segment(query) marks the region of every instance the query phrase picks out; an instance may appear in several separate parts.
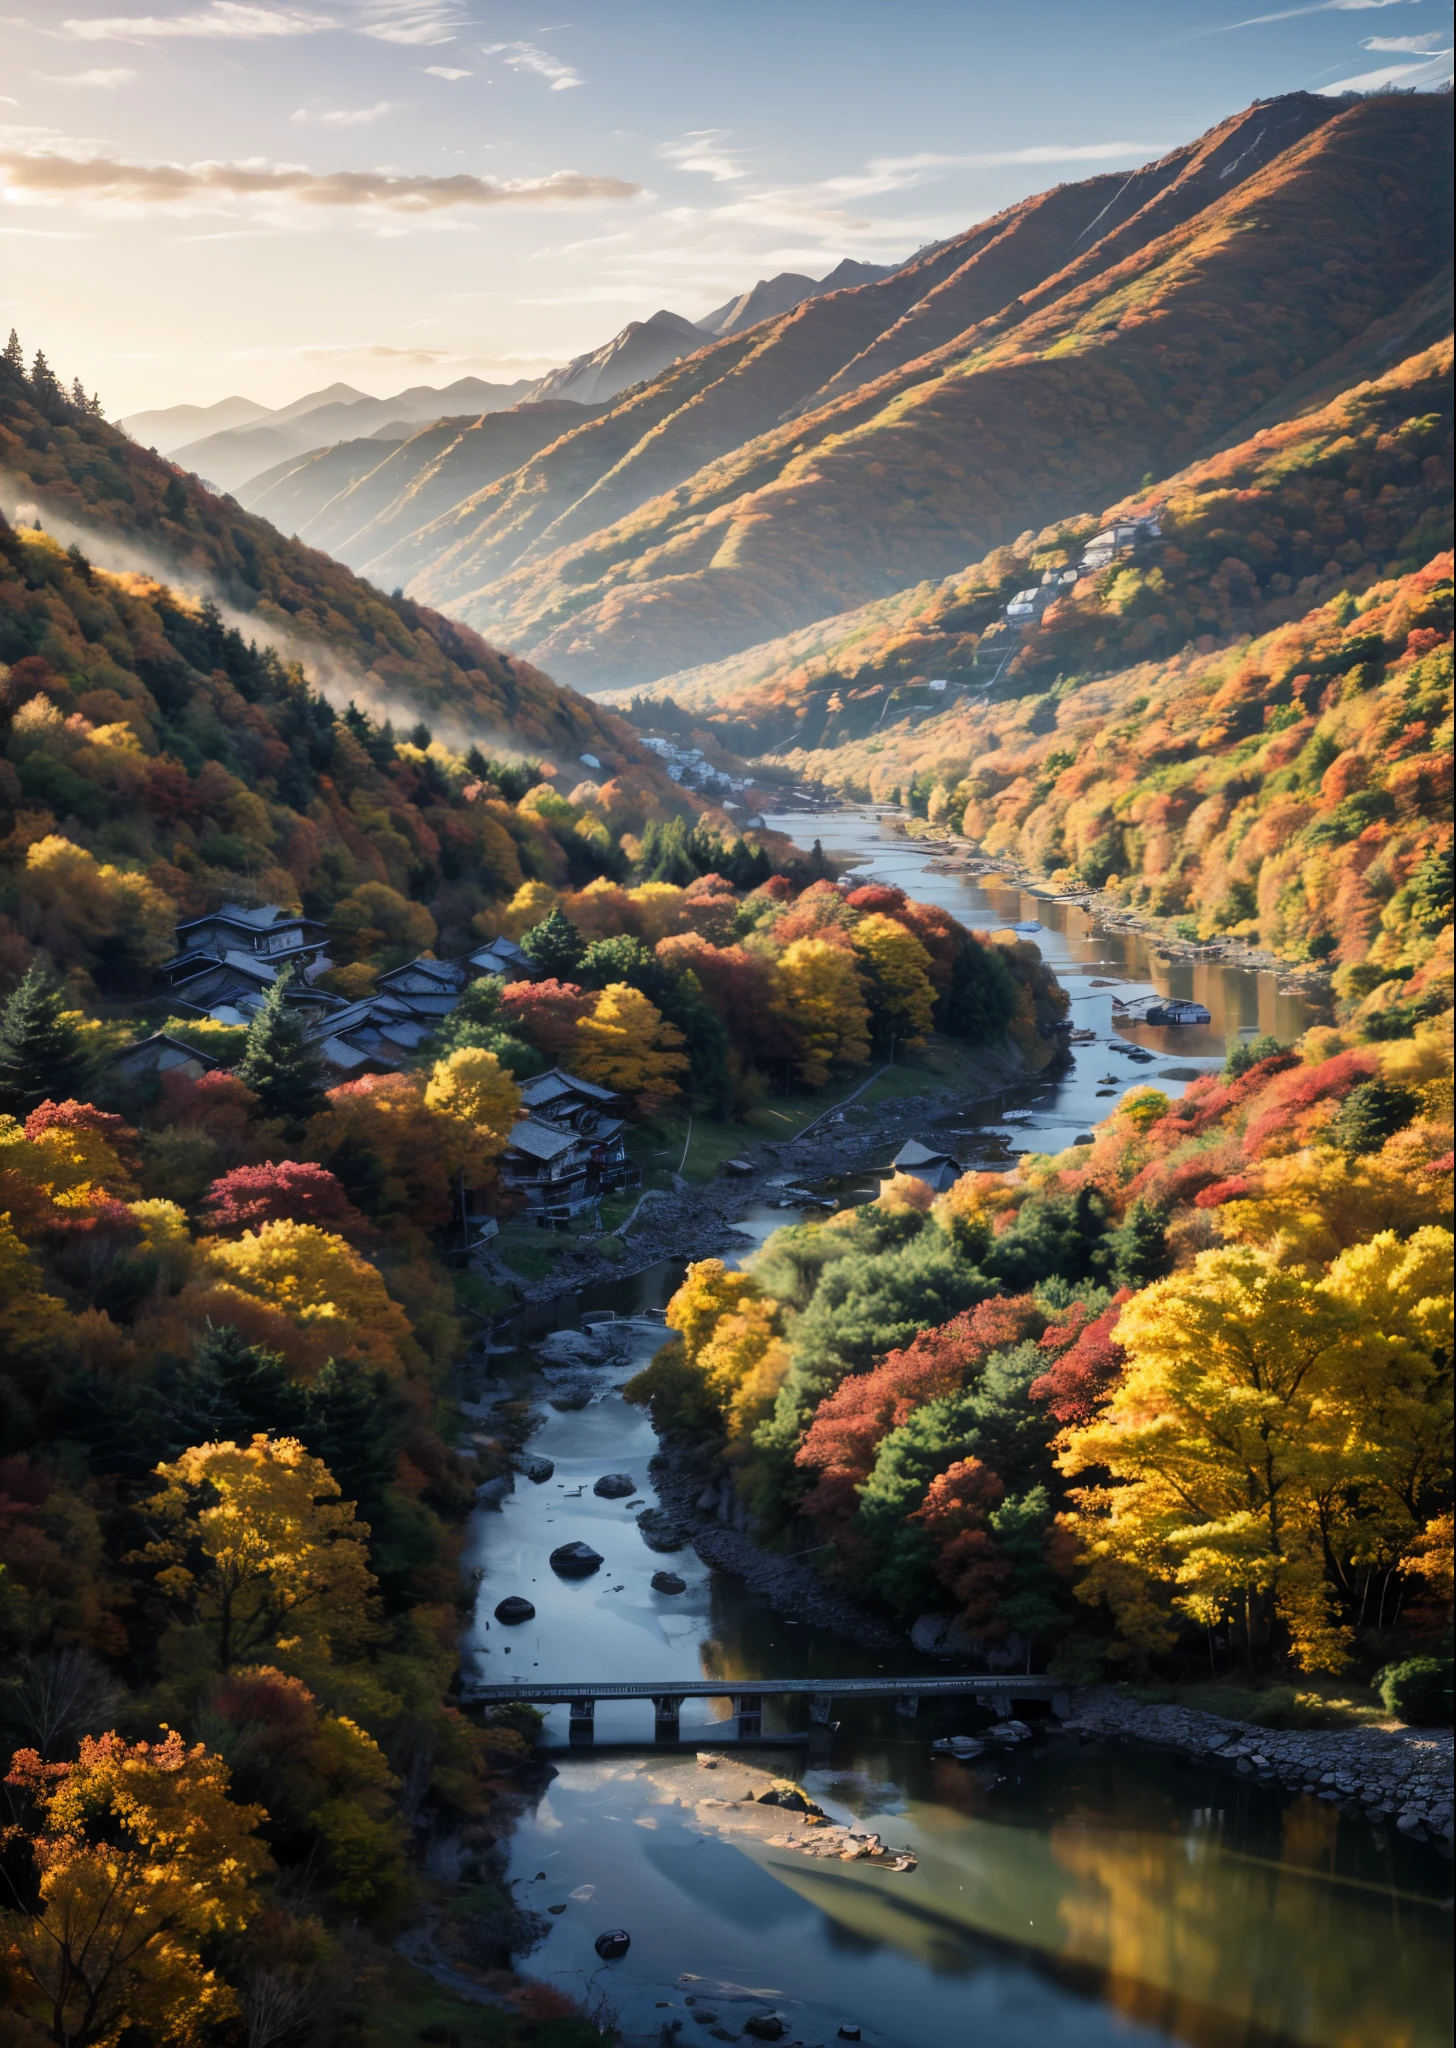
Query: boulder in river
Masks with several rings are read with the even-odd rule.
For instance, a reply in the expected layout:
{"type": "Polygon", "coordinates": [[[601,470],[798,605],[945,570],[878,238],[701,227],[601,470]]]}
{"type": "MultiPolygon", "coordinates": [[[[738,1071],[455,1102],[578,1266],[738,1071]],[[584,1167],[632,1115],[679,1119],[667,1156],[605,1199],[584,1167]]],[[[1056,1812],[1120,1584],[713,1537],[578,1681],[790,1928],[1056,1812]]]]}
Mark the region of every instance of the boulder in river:
{"type": "Polygon", "coordinates": [[[621,1928],[606,1931],[599,1935],[594,1942],[594,1948],[599,1957],[604,1960],[616,1960],[626,1955],[630,1947],[631,1937],[627,1931],[621,1928]]]}
{"type": "Polygon", "coordinates": [[[514,1480],[511,1474],[507,1473],[485,1481],[476,1488],[476,1499],[483,1504],[499,1507],[504,1499],[512,1493],[514,1488],[514,1480]]]}
{"type": "Polygon", "coordinates": [[[584,1542],[575,1541],[557,1547],[551,1552],[549,1561],[552,1569],[560,1576],[587,1576],[598,1570],[603,1561],[603,1557],[584,1542]]]}
{"type": "Polygon", "coordinates": [[[592,1333],[575,1330],[558,1330],[551,1333],[536,1346],[537,1356],[549,1366],[587,1366],[601,1363],[604,1349],[602,1342],[592,1333]]]}
{"type": "Polygon", "coordinates": [[[591,1403],[592,1389],[589,1383],[579,1380],[572,1380],[555,1389],[549,1397],[549,1405],[559,1412],[571,1412],[583,1409],[591,1403]]]}
{"type": "Polygon", "coordinates": [[[686,1593],[688,1583],[678,1574],[663,1570],[654,1574],[651,1580],[652,1589],[662,1594],[677,1595],[686,1593]]]}
{"type": "Polygon", "coordinates": [[[600,1497],[612,1499],[629,1497],[637,1491],[635,1481],[628,1475],[620,1473],[610,1473],[598,1478],[593,1489],[594,1494],[600,1497]]]}
{"type": "Polygon", "coordinates": [[[534,1618],[536,1611],[533,1604],[522,1596],[507,1596],[498,1603],[494,1610],[495,1618],[504,1625],[518,1625],[534,1618]]]}
{"type": "Polygon", "coordinates": [[[684,1548],[689,1539],[689,1532],[667,1511],[659,1506],[646,1509],[638,1518],[636,1526],[650,1549],[659,1552],[672,1552],[684,1548]]]}
{"type": "Polygon", "coordinates": [[[534,1454],[524,1453],[519,1455],[515,1461],[516,1467],[527,1479],[536,1484],[542,1484],[550,1480],[554,1474],[554,1464],[551,1459],[534,1454]]]}
{"type": "Polygon", "coordinates": [[[749,2016],[744,2025],[744,2034],[753,2038],[771,2041],[780,2040],[786,2031],[784,2019],[776,2013],[757,2013],[749,2016]]]}

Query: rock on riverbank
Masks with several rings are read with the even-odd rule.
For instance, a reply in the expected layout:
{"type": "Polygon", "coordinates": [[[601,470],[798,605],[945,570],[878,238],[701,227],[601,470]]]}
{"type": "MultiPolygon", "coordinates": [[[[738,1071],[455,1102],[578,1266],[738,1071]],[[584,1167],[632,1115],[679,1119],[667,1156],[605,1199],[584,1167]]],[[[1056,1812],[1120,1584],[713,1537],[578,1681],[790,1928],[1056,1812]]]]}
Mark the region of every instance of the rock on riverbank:
{"type": "Polygon", "coordinates": [[[1110,1686],[1077,1691],[1067,1729],[1103,1736],[1120,1736],[1227,1765],[1242,1775],[1304,1791],[1378,1822],[1388,1822],[1412,1838],[1451,1844],[1453,1829],[1453,1733],[1447,1729],[1371,1728],[1274,1731],[1183,1707],[1141,1704],[1110,1686]]]}
{"type": "MultiPolygon", "coordinates": [[[[904,1637],[886,1623],[825,1586],[810,1563],[798,1558],[764,1551],[731,1519],[736,1513],[731,1484],[716,1479],[705,1489],[702,1471],[694,1466],[682,1447],[665,1438],[649,1469],[661,1503],[652,1530],[668,1529],[685,1540],[705,1565],[734,1574],[751,1590],[765,1596],[777,1612],[845,1634],[863,1646],[884,1650],[904,1649],[904,1637]]],[[[660,1540],[653,1542],[649,1531],[650,1547],[666,1547],[660,1540]]]]}

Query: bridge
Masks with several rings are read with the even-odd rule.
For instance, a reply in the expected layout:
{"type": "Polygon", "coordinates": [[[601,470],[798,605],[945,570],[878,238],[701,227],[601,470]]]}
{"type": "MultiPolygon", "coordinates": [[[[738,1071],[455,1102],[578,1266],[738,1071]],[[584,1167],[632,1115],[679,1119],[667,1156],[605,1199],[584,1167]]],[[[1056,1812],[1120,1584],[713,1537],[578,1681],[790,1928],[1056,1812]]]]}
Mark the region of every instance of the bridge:
{"type": "Polygon", "coordinates": [[[724,1678],[562,1682],[529,1680],[473,1685],[462,1694],[465,1704],[497,1705],[512,1701],[569,1707],[569,1740],[573,1745],[590,1744],[595,1738],[595,1709],[598,1701],[651,1700],[655,1710],[654,1739],[659,1742],[680,1742],[680,1711],[687,1698],[728,1698],[739,1741],[763,1740],[762,1713],[765,1698],[804,1697],[808,1702],[811,1734],[827,1738],[834,1728],[833,1707],[836,1700],[871,1697],[894,1698],[897,1715],[913,1720],[922,1699],[961,1698],[1005,1715],[1019,1703],[1047,1704],[1059,1718],[1069,1713],[1070,1695],[1064,1681],[1032,1674],[1013,1677],[961,1674],[940,1676],[773,1679],[724,1678]]]}

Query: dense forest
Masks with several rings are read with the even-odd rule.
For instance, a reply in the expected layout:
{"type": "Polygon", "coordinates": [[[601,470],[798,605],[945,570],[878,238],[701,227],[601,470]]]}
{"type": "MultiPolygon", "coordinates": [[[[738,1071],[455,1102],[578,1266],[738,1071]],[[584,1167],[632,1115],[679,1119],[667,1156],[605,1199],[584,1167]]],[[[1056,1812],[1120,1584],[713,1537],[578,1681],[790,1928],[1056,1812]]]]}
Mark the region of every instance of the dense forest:
{"type": "Polygon", "coordinates": [[[745,1272],[697,1263],[668,1310],[675,1337],[628,1390],[713,1473],[726,1473],[754,1526],[782,1541],[811,1528],[835,1578],[901,1622],[926,1614],[938,1640],[992,1668],[1044,1668],[1080,1683],[1106,1675],[1396,1674],[1391,1695],[1415,1719],[1449,1717],[1451,1572],[1451,1066],[1448,1017],[1393,1042],[1320,1027],[1294,1048],[1253,1040],[1175,1102],[1155,1086],[1133,1087],[1088,1140],[1057,1156],[1030,1155],[1013,1173],[967,1173],[943,1194],[902,1173],[869,1206],[777,1232],[745,1272]]]}
{"type": "MultiPolygon", "coordinates": [[[[531,1760],[532,1710],[466,1719],[455,1702],[463,1526],[481,1483],[509,1468],[511,1433],[462,1433],[449,1374],[499,1306],[498,1289],[456,1256],[463,1204],[507,1218],[519,1203],[499,1174],[525,1079],[558,1062],[612,1090],[639,1123],[673,1100],[726,1119],[785,1089],[812,1090],[936,1029],[1034,1068],[1054,1055],[1067,1002],[1032,946],[966,930],[896,891],[856,890],[767,834],[743,836],[674,785],[621,724],[483,650],[472,670],[450,669],[447,711],[491,734],[506,686],[531,686],[514,752],[459,746],[320,695],[301,664],[229,623],[217,604],[136,569],[107,569],[37,525],[5,525],[0,534],[0,1721],[13,1753],[0,1925],[9,2043],[220,2042],[366,2039],[363,1986],[389,1993],[391,1940],[425,1899],[417,1847],[437,1823],[460,1837],[498,1968],[530,1930],[497,1887],[498,1808],[531,1760]],[[323,991],[353,1002],[403,962],[518,939],[530,972],[512,983],[486,972],[395,1071],[330,1074],[280,978],[250,1023],[173,1011],[164,974],[178,923],[224,904],[274,904],[327,932],[323,991]],[[196,1061],[150,1072],[118,1056],[159,1028],[196,1061]],[[601,747],[591,762],[529,751],[545,733],[601,747]]],[[[39,363],[27,376],[8,366],[6,421],[51,460],[114,492],[134,459],[39,363]]],[[[499,2038],[598,2039],[560,1995],[523,1988],[499,2038]]],[[[326,563],[343,622],[329,644],[358,652],[379,600],[326,563]]],[[[159,488],[161,531],[211,514],[190,486],[172,509],[159,488]]],[[[436,674],[404,651],[392,685],[436,674]]],[[[216,542],[247,534],[224,505],[216,542]]]]}

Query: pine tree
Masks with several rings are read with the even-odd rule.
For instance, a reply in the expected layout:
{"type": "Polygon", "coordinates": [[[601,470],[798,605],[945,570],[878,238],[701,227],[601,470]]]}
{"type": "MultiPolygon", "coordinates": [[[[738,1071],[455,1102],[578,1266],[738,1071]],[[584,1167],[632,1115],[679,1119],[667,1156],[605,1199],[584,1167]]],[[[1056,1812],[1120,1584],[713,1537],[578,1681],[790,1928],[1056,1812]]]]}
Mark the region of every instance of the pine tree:
{"type": "Polygon", "coordinates": [[[12,327],[7,343],[0,358],[8,369],[23,378],[25,374],[23,349],[16,330],[12,327]]]}
{"type": "Polygon", "coordinates": [[[298,1010],[287,1005],[285,997],[293,977],[285,972],[276,979],[249,1030],[245,1051],[236,1071],[243,1083],[257,1094],[265,1112],[298,1123],[322,1106],[322,1062],[316,1049],[308,1042],[306,1023],[298,1010]]]}
{"type": "Polygon", "coordinates": [[[74,1097],[83,1086],[88,1064],[78,1028],[64,1013],[65,993],[47,969],[34,964],[19,983],[0,1017],[0,1113],[23,1117],[48,1098],[59,1101],[74,1097]]]}
{"type": "Polygon", "coordinates": [[[89,411],[89,402],[82,380],[78,377],[73,377],[70,396],[72,404],[78,411],[85,413],[89,411]]]}
{"type": "Polygon", "coordinates": [[[560,979],[571,979],[587,951],[586,942],[580,930],[556,906],[544,920],[524,933],[519,943],[542,974],[560,979]]]}

